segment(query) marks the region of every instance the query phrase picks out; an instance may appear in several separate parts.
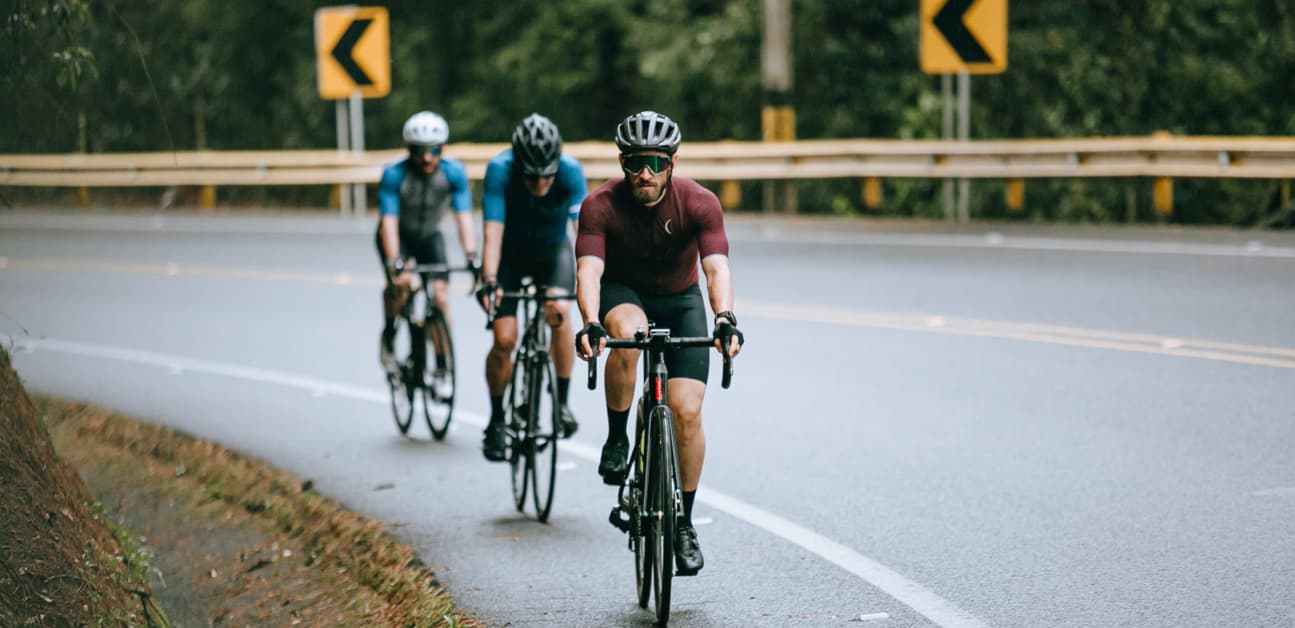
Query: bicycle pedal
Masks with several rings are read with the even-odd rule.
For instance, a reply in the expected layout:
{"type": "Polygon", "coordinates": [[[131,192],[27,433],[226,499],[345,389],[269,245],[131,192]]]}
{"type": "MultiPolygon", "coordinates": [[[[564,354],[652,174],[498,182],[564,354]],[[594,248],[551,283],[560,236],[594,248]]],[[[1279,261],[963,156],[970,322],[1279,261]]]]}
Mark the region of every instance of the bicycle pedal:
{"type": "Polygon", "coordinates": [[[620,507],[613,507],[609,515],[609,523],[622,532],[628,533],[630,529],[630,520],[626,517],[623,514],[620,507]]]}

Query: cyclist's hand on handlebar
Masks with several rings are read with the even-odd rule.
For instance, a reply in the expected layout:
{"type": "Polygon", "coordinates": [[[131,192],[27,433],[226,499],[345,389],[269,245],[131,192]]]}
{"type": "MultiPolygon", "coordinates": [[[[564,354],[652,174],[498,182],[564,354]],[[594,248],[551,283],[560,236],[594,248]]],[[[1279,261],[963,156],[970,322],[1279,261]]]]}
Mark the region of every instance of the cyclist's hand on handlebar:
{"type": "Polygon", "coordinates": [[[479,303],[483,310],[489,313],[491,309],[491,305],[497,300],[497,294],[499,291],[499,284],[495,281],[491,280],[489,281],[478,281],[478,287],[476,291],[476,296],[479,303]]]}
{"type": "Polygon", "coordinates": [[[727,353],[731,359],[738,355],[744,342],[744,335],[736,326],[735,319],[731,319],[731,313],[727,313],[728,317],[722,315],[717,317],[713,333],[716,349],[722,353],[727,353]]]}
{"type": "Polygon", "coordinates": [[[466,265],[472,274],[474,284],[480,284],[482,276],[482,265],[475,253],[466,254],[466,265]]]}
{"type": "Polygon", "coordinates": [[[601,354],[605,346],[605,340],[608,336],[606,329],[599,322],[590,322],[576,334],[575,341],[577,354],[586,361],[601,354]]]}
{"type": "Polygon", "coordinates": [[[401,289],[406,290],[410,289],[413,281],[414,275],[411,271],[402,271],[397,274],[393,280],[393,284],[401,289]]]}

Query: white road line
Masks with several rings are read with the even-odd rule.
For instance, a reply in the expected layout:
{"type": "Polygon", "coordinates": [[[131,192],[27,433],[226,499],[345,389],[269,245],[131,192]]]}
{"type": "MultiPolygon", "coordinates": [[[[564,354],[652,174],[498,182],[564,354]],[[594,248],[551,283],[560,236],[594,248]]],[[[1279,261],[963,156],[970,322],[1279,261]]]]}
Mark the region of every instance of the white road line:
{"type": "MultiPolygon", "coordinates": [[[[989,628],[986,624],[931,591],[876,561],[807,528],[712,488],[706,487],[697,494],[698,501],[792,543],[849,572],[903,603],[943,628],[989,628]]],[[[264,383],[276,384],[305,391],[313,396],[331,395],[382,404],[389,403],[387,392],[258,368],[95,344],[22,336],[8,336],[10,345],[22,353],[43,351],[114,360],[159,367],[166,370],[209,374],[264,383]]],[[[596,463],[600,457],[600,449],[572,441],[562,441],[562,451],[596,463]]],[[[468,412],[455,412],[457,421],[480,427],[486,424],[485,418],[468,412]]]]}

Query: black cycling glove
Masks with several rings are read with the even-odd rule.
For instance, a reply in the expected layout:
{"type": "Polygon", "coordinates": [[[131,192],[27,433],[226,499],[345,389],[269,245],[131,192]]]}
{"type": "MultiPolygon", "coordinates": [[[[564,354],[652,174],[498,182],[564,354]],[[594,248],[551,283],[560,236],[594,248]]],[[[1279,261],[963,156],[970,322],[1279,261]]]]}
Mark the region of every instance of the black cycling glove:
{"type": "Polygon", "coordinates": [[[496,297],[496,294],[499,288],[499,284],[495,281],[487,281],[485,282],[478,282],[479,286],[476,291],[476,295],[478,303],[487,313],[489,313],[496,297]]]}
{"type": "Polygon", "coordinates": [[[727,353],[730,342],[733,337],[737,338],[739,347],[743,346],[744,342],[744,334],[737,328],[736,317],[729,311],[719,313],[716,317],[716,323],[713,332],[713,338],[719,343],[721,350],[727,353]]]}
{"type": "Polygon", "coordinates": [[[600,341],[608,337],[607,331],[599,322],[590,322],[575,335],[575,346],[578,353],[581,351],[581,340],[587,337],[590,348],[596,354],[600,341]]]}
{"type": "Polygon", "coordinates": [[[472,274],[474,283],[479,283],[482,278],[482,266],[475,254],[467,255],[466,265],[472,274]]]}

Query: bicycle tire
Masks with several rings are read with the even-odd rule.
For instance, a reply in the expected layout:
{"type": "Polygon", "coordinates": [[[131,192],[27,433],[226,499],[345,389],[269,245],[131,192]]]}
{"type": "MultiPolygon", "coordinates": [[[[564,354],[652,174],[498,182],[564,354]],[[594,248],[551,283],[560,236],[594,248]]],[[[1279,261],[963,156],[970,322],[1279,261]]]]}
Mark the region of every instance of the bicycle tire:
{"type": "Polygon", "coordinates": [[[412,374],[417,361],[414,341],[420,329],[402,316],[396,320],[397,335],[393,342],[393,353],[406,356],[399,364],[399,372],[393,377],[389,375],[388,380],[390,392],[390,405],[395,422],[402,435],[407,435],[412,423],[414,411],[414,401],[416,388],[413,384],[412,374]],[[402,350],[406,347],[410,348],[407,354],[402,350]]]}
{"type": "Polygon", "coordinates": [[[654,510],[659,513],[654,522],[656,530],[654,549],[654,571],[655,607],[658,624],[664,626],[668,623],[671,597],[671,588],[674,569],[674,537],[677,513],[675,495],[678,486],[676,474],[677,465],[672,418],[668,407],[656,407],[652,412],[657,449],[657,464],[654,472],[656,489],[653,494],[654,510]]]}
{"type": "Polygon", "coordinates": [[[636,523],[631,529],[631,534],[638,533],[631,541],[635,556],[635,568],[637,600],[640,608],[646,609],[651,598],[652,587],[653,553],[649,546],[650,535],[646,525],[647,518],[643,513],[647,510],[646,497],[648,478],[647,473],[646,426],[642,412],[642,400],[640,400],[636,414],[635,447],[632,458],[633,462],[633,474],[629,483],[631,514],[636,523]]]}
{"type": "Polygon", "coordinates": [[[515,506],[518,512],[524,511],[529,483],[530,466],[527,462],[526,445],[531,427],[528,414],[525,407],[528,388],[526,363],[530,360],[523,341],[515,354],[513,378],[507,397],[507,425],[506,434],[508,458],[511,470],[512,494],[515,506]]]}
{"type": "Polygon", "coordinates": [[[560,407],[557,402],[557,389],[553,363],[546,353],[536,353],[532,359],[533,372],[529,382],[530,392],[531,430],[527,437],[529,474],[532,482],[531,490],[537,519],[541,522],[546,522],[550,515],[555,492],[558,450],[560,407]]]}
{"type": "Polygon", "coordinates": [[[429,312],[427,327],[432,333],[424,334],[427,348],[424,355],[436,355],[435,338],[440,338],[443,345],[449,392],[445,394],[437,388],[435,377],[436,367],[436,360],[426,360],[423,372],[423,414],[432,437],[439,442],[447,435],[452,417],[456,387],[454,346],[445,316],[439,309],[431,308],[429,312]]]}

